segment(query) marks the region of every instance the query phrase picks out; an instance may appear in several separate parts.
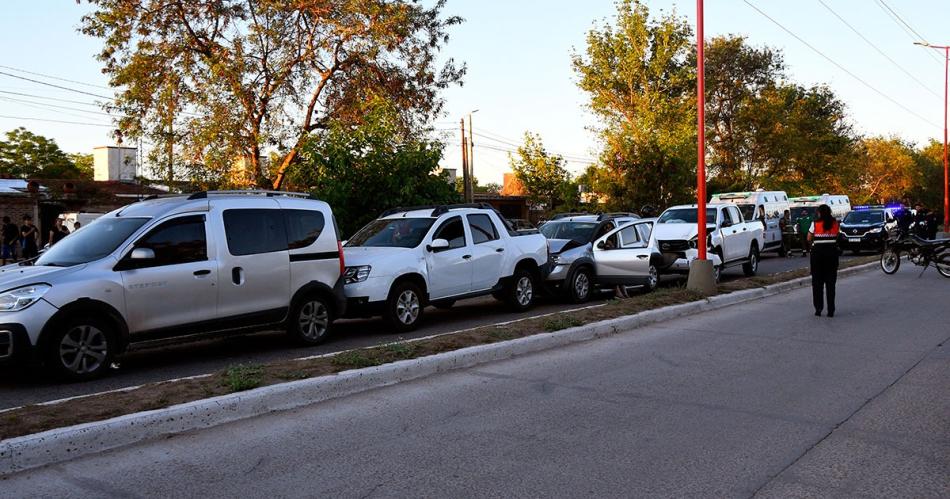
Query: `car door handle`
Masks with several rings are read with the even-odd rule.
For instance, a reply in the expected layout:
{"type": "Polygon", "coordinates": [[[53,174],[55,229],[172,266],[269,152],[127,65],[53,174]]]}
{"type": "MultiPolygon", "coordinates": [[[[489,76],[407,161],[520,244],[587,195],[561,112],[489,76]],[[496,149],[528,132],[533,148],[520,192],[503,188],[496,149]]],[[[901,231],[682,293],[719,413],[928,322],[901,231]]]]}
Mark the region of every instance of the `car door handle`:
{"type": "Polygon", "coordinates": [[[243,269],[240,267],[236,267],[232,269],[232,281],[235,285],[239,285],[243,284],[243,269]]]}
{"type": "Polygon", "coordinates": [[[640,260],[648,258],[647,255],[637,255],[637,258],[642,259],[640,260]]]}
{"type": "Polygon", "coordinates": [[[194,277],[195,276],[205,276],[210,274],[212,270],[204,269],[202,270],[198,270],[193,272],[194,277]]]}
{"type": "Polygon", "coordinates": [[[501,253],[505,251],[505,249],[503,248],[497,248],[496,251],[497,253],[501,253]]]}
{"type": "Polygon", "coordinates": [[[464,255],[462,258],[466,260],[470,259],[471,257],[471,255],[464,255]]]}

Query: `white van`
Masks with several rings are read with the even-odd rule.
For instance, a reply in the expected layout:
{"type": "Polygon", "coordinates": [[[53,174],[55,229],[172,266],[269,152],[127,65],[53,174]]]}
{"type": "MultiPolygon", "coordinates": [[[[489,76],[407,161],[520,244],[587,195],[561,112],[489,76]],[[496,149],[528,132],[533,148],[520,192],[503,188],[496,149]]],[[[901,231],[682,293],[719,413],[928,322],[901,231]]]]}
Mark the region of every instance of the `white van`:
{"type": "Polygon", "coordinates": [[[851,204],[848,196],[844,195],[837,195],[824,194],[819,195],[790,198],[793,219],[797,219],[803,208],[814,218],[817,207],[823,204],[828,205],[831,209],[833,216],[840,221],[851,211],[851,204]]]}
{"type": "Polygon", "coordinates": [[[783,191],[773,191],[755,190],[757,191],[722,193],[714,194],[709,202],[716,203],[720,202],[735,204],[740,209],[746,221],[760,221],[764,227],[764,240],[762,252],[775,251],[781,256],[785,255],[787,250],[784,246],[780,221],[785,211],[790,209],[788,195],[783,191]]]}

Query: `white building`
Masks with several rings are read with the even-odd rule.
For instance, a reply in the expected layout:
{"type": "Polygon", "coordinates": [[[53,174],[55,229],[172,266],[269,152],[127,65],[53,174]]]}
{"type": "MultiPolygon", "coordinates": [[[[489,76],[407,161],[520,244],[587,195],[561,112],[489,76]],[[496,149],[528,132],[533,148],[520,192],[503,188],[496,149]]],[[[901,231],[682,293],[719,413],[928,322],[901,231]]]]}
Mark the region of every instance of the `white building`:
{"type": "Polygon", "coordinates": [[[137,148],[133,147],[109,146],[94,147],[93,153],[94,157],[94,181],[124,181],[129,182],[134,181],[138,171],[137,156],[137,148]]]}

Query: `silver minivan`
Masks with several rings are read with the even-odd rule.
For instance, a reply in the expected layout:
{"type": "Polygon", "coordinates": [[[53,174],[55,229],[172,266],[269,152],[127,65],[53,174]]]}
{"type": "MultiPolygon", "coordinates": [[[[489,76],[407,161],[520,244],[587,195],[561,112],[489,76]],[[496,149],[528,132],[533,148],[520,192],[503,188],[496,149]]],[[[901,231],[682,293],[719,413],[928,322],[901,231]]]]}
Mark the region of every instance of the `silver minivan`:
{"type": "Polygon", "coordinates": [[[117,355],[126,350],[211,335],[243,333],[280,326],[303,345],[323,342],[333,319],[342,315],[345,307],[342,278],[343,254],[337,229],[329,204],[299,194],[265,191],[215,191],[148,199],[108,213],[57,243],[34,261],[0,268],[0,361],[37,361],[67,379],[82,380],[104,373],[117,355]]]}

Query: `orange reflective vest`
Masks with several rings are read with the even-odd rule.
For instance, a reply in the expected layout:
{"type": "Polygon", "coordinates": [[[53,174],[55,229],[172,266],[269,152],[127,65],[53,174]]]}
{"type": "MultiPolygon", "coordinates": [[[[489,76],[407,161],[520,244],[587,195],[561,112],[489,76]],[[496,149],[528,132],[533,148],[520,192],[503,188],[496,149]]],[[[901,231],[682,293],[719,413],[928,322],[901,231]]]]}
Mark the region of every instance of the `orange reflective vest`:
{"type": "Polygon", "coordinates": [[[837,220],[832,222],[831,227],[825,227],[825,224],[819,219],[814,222],[813,227],[813,243],[833,243],[837,241],[839,234],[839,224],[837,220]]]}

